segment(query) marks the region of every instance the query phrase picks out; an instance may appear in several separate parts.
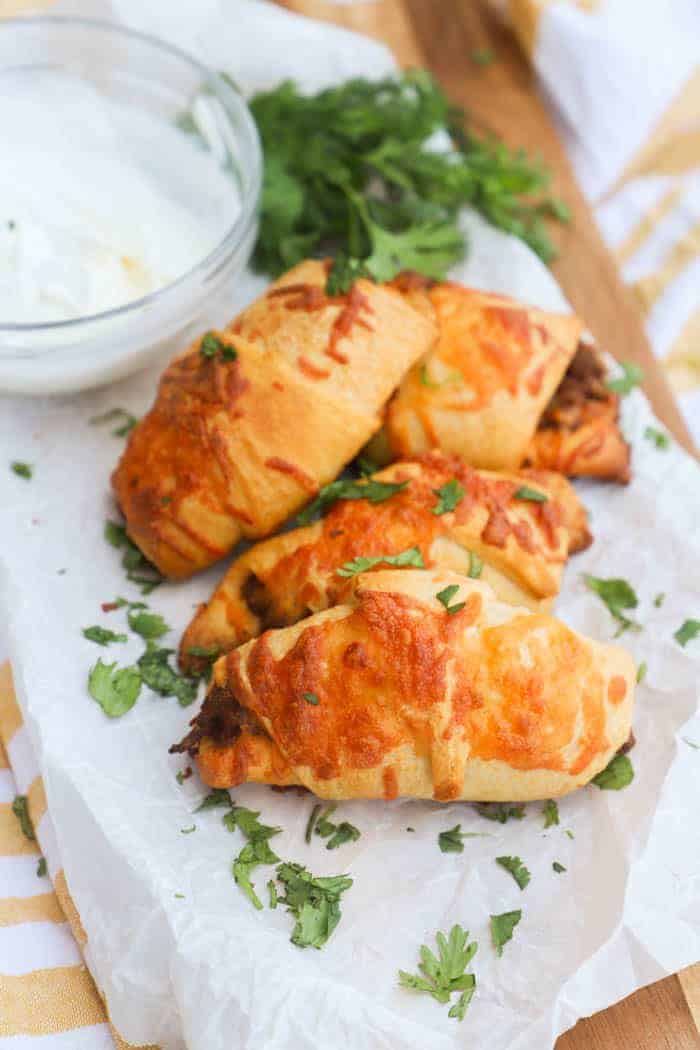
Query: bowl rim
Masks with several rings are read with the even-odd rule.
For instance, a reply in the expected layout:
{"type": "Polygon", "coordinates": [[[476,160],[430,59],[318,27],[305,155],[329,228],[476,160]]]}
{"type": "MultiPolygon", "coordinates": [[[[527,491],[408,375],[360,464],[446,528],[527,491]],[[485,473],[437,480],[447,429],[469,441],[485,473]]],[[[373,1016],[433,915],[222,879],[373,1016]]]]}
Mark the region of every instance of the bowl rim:
{"type": "Polygon", "coordinates": [[[110,309],[65,320],[34,323],[0,323],[0,334],[29,335],[33,333],[78,332],[80,328],[93,326],[97,323],[123,317],[170,298],[184,284],[196,277],[217,269],[221,258],[243,243],[255,218],[262,185],[263,154],[257,127],[243,94],[213,69],[183,49],[151,33],[143,32],[107,19],[57,14],[15,16],[0,20],[0,34],[29,25],[48,25],[85,28],[89,30],[125,37],[170,55],[193,68],[213,90],[228,116],[230,109],[239,110],[251,149],[249,172],[251,186],[241,190],[241,208],[235,220],[212,250],[198,262],[174,280],[153,292],[110,309]]]}

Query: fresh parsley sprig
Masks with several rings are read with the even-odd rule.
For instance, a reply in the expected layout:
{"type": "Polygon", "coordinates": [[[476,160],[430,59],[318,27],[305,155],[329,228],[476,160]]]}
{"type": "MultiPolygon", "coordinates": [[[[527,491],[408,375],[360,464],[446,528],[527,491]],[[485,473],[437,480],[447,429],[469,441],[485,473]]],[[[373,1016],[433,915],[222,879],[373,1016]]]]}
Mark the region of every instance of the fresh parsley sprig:
{"type": "Polygon", "coordinates": [[[436,935],[438,957],[425,944],[420,947],[419,974],[412,974],[399,969],[399,984],[403,987],[427,993],[442,1004],[448,1003],[454,992],[461,992],[459,998],[447,1015],[461,1021],[464,1017],[476,987],[475,975],[466,971],[478,948],[477,942],[469,942],[469,933],[456,923],[447,937],[439,930],[436,935]]]}
{"type": "Polygon", "coordinates": [[[456,219],[461,206],[472,205],[494,225],[523,239],[547,262],[555,253],[544,222],[549,217],[566,220],[566,208],[547,195],[549,174],[522,151],[512,151],[500,142],[464,130],[464,114],[450,106],[440,87],[425,70],[414,70],[378,81],[356,78],[312,95],[303,95],[291,80],[253,97],[250,104],[261,138],[265,157],[259,233],[253,260],[257,269],[275,276],[311,255],[343,253],[330,275],[329,294],[343,294],[358,275],[386,281],[402,270],[412,269],[434,278],[443,278],[450,266],[461,259],[466,247],[456,219]],[[434,132],[446,127],[451,132],[455,149],[439,153],[427,145],[434,132]]]}
{"type": "Polygon", "coordinates": [[[516,856],[501,856],[496,858],[496,863],[498,864],[511,874],[521,890],[524,890],[530,881],[531,876],[529,871],[520,858],[516,856]]]}
{"type": "Polygon", "coordinates": [[[589,589],[599,596],[619,625],[616,636],[628,629],[636,631],[641,630],[641,626],[626,615],[623,610],[633,609],[638,607],[638,599],[634,590],[626,580],[619,578],[599,578],[584,573],[583,578],[586,585],[589,589]]]}
{"type": "Polygon", "coordinates": [[[456,478],[453,478],[440,488],[433,490],[433,494],[438,497],[438,501],[431,510],[434,515],[439,516],[455,510],[464,497],[465,493],[463,488],[456,478]]]}

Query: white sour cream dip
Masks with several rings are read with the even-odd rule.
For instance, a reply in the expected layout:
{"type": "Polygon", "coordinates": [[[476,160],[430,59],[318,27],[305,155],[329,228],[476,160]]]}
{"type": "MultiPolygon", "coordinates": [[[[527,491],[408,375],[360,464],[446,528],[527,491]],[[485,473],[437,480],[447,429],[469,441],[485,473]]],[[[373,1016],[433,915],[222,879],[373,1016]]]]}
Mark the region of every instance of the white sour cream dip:
{"type": "Polygon", "coordinates": [[[113,309],[153,293],[187,273],[215,249],[237,217],[240,205],[235,181],[195,136],[187,134],[164,116],[162,120],[129,104],[101,95],[94,86],[63,70],[4,71],[0,80],[0,122],[2,146],[0,165],[0,325],[67,321],[113,309]]]}

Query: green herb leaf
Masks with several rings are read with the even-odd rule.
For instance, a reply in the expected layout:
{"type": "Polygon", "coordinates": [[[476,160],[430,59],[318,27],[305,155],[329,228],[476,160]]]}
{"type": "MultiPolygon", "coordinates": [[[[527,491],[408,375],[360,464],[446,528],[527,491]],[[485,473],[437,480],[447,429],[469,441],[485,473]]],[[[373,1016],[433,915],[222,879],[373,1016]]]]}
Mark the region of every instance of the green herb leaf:
{"type": "Polygon", "coordinates": [[[325,838],[331,836],[335,830],[336,826],[329,818],[331,817],[337,808],[337,802],[330,805],[320,814],[316,823],[315,832],[320,836],[325,838]]]}
{"type": "Polygon", "coordinates": [[[277,889],[275,881],[272,879],[268,881],[267,885],[269,897],[269,907],[274,910],[277,906],[278,900],[277,889]]]}
{"type": "MultiPolygon", "coordinates": [[[[547,195],[548,173],[521,150],[511,151],[499,141],[464,130],[464,116],[451,107],[437,83],[422,69],[375,81],[357,78],[306,96],[290,80],[253,97],[250,104],[263,143],[264,169],[259,228],[253,263],[258,270],[277,275],[311,255],[334,253],[337,259],[330,276],[329,294],[342,294],[356,275],[366,270],[383,281],[408,268],[439,279],[464,255],[464,241],[458,225],[459,208],[470,204],[496,226],[523,239],[546,260],[555,254],[543,220],[548,216],[565,217],[564,207],[547,195]],[[434,132],[447,126],[453,137],[455,149],[439,153],[428,143],[434,132]]],[[[198,131],[190,113],[183,120],[190,133],[198,131]]]]}
{"type": "Polygon", "coordinates": [[[498,956],[502,956],[504,945],[512,939],[514,929],[521,920],[523,912],[519,909],[497,915],[490,915],[490,925],[492,940],[495,949],[498,956]]]}
{"type": "Polygon", "coordinates": [[[133,707],[140,693],[142,678],[138,668],[131,666],[117,669],[117,664],[104,664],[100,658],[90,672],[88,682],[88,690],[93,699],[99,703],[106,715],[112,718],[121,717],[133,707]]]}
{"type": "Polygon", "coordinates": [[[153,639],[158,639],[171,629],[164,621],[162,617],[158,614],[140,610],[131,610],[128,615],[129,628],[146,640],[153,639]]]}
{"type": "Polygon", "coordinates": [[[124,437],[128,435],[138,422],[137,417],[122,408],[116,407],[101,414],[89,418],[88,423],[91,425],[101,425],[106,423],[118,421],[118,425],[111,432],[112,436],[119,437],[124,437]]]}
{"type": "Polygon", "coordinates": [[[642,661],[639,665],[637,669],[636,680],[639,685],[644,681],[647,673],[647,661],[642,661]]]}
{"type": "Polygon", "coordinates": [[[233,805],[229,792],[225,789],[218,788],[212,790],[202,801],[194,812],[198,812],[213,808],[224,807],[231,809],[233,805]]]}
{"type": "Polygon", "coordinates": [[[632,389],[641,384],[644,379],[644,371],[640,366],[633,362],[621,362],[620,365],[623,371],[623,375],[620,378],[608,379],[606,384],[609,389],[620,396],[624,396],[630,393],[632,389]]]}
{"type": "Polygon", "coordinates": [[[276,870],[277,878],[284,886],[285,896],[277,898],[297,920],[291,936],[292,943],[300,947],[313,947],[320,949],[328,940],[341,918],[340,899],[343,893],[352,886],[353,880],[346,875],[323,877],[314,877],[304,866],[294,863],[281,863],[276,870]]]}
{"type": "Polygon", "coordinates": [[[366,499],[374,505],[385,501],[408,486],[409,481],[394,483],[379,481],[371,478],[366,480],[340,479],[332,482],[322,488],[317,496],[298,516],[297,520],[299,524],[307,524],[314,518],[316,514],[326,509],[339,500],[351,500],[366,499]]]}
{"type": "Polygon", "coordinates": [[[312,705],[317,706],[320,702],[319,697],[315,693],[311,692],[304,692],[302,695],[303,699],[312,705]]]}
{"type": "Polygon", "coordinates": [[[468,578],[477,579],[481,577],[483,566],[482,560],[475,552],[471,551],[469,553],[470,563],[469,561],[468,578]]]}
{"type": "Polygon", "coordinates": [[[472,974],[465,975],[465,980],[470,982],[469,987],[463,991],[458,1000],[448,1011],[448,1017],[461,1021],[465,1018],[466,1011],[473,997],[476,987],[476,977],[472,974]]]}
{"type": "Polygon", "coordinates": [[[238,855],[233,864],[232,870],[235,881],[257,910],[262,910],[263,906],[257,894],[251,881],[251,873],[262,864],[270,864],[278,862],[280,858],[272,851],[266,838],[256,838],[246,844],[238,855]]]}
{"type": "Polygon", "coordinates": [[[440,516],[448,512],[454,511],[463,498],[465,494],[464,490],[457,479],[453,478],[439,489],[434,489],[433,492],[438,498],[438,502],[431,510],[434,515],[440,516]]]}
{"type": "Polygon", "coordinates": [[[655,608],[660,608],[663,604],[666,597],[665,593],[661,592],[655,596],[653,603],[655,608]]]}
{"type": "Polygon", "coordinates": [[[12,804],[12,811],[18,820],[23,834],[29,841],[35,841],[36,837],[28,806],[28,798],[24,795],[16,795],[12,804]]]}
{"type": "Polygon", "coordinates": [[[438,838],[439,849],[444,853],[453,852],[458,853],[462,853],[464,849],[463,842],[465,838],[473,837],[475,833],[465,833],[461,832],[461,824],[457,824],[454,828],[439,833],[438,838]]]}
{"type": "Polygon", "coordinates": [[[462,1006],[462,997],[448,1015],[462,1020],[475,986],[475,976],[465,972],[477,950],[476,942],[468,943],[469,933],[456,923],[452,928],[447,938],[441,931],[436,934],[438,957],[424,944],[420,949],[419,975],[400,970],[398,974],[400,986],[429,994],[440,1003],[447,1003],[454,991],[469,993],[462,1006]]]}
{"type": "Polygon", "coordinates": [[[373,557],[358,557],[340,567],[336,571],[337,575],[344,577],[350,577],[366,571],[377,565],[385,563],[397,567],[410,566],[420,568],[426,568],[419,548],[414,547],[394,555],[384,555],[373,557]]]}
{"type": "Polygon", "coordinates": [[[97,625],[83,629],[82,633],[85,638],[102,646],[106,646],[114,642],[125,642],[129,639],[126,634],[119,634],[97,625]]]}
{"type": "Polygon", "coordinates": [[[531,878],[530,873],[520,858],[516,856],[502,856],[496,858],[496,863],[498,864],[511,874],[521,890],[525,889],[531,878]]]}
{"type": "Polygon", "coordinates": [[[463,609],[466,603],[460,602],[454,605],[450,605],[451,600],[459,590],[459,585],[454,584],[448,586],[436,594],[436,598],[444,607],[448,614],[452,615],[457,613],[463,609]]]}
{"type": "Polygon", "coordinates": [[[306,826],[305,833],[305,840],[307,844],[311,842],[312,835],[317,818],[322,808],[321,804],[315,804],[313,807],[306,826]]]}
{"type": "Polygon", "coordinates": [[[559,862],[555,860],[552,864],[552,867],[555,873],[564,873],[568,870],[559,862]]]}
{"type": "Polygon", "coordinates": [[[510,819],[523,819],[525,815],[525,807],[521,805],[514,806],[503,803],[476,803],[475,808],[480,815],[487,819],[504,824],[510,819]]]}
{"type": "Polygon", "coordinates": [[[104,536],[108,543],[117,549],[123,549],[122,566],[126,571],[127,579],[140,586],[142,594],[146,595],[151,593],[164,579],[155,566],[150,563],[135,544],[129,539],[124,526],[116,522],[109,520],[105,523],[104,536]]]}
{"type": "Polygon", "coordinates": [[[573,831],[569,829],[565,829],[565,833],[572,841],[575,837],[573,831]]]}
{"type": "Polygon", "coordinates": [[[556,801],[550,799],[545,802],[542,812],[545,819],[544,828],[547,829],[548,827],[560,824],[559,817],[558,805],[556,801]]]}
{"type": "Polygon", "coordinates": [[[526,485],[522,485],[513,493],[513,498],[524,501],[529,501],[542,503],[547,502],[549,498],[547,494],[543,492],[530,487],[526,485]]]}
{"type": "Polygon", "coordinates": [[[666,450],[670,447],[671,443],[669,435],[662,431],[652,426],[646,426],[644,432],[644,437],[652,443],[658,450],[666,450]]]}
{"type": "Polygon", "coordinates": [[[326,844],[326,849],[331,850],[336,849],[347,842],[359,840],[361,834],[360,830],[349,822],[343,821],[335,827],[333,834],[326,844]]]}
{"type": "Polygon", "coordinates": [[[635,592],[626,580],[619,578],[598,578],[584,573],[583,579],[587,587],[599,596],[619,625],[617,636],[628,628],[637,631],[641,630],[641,626],[626,616],[621,610],[626,609],[632,609],[638,607],[638,600],[635,592]]]}
{"type": "Polygon", "coordinates": [[[689,642],[695,639],[700,633],[700,620],[692,619],[687,619],[674,634],[675,639],[683,648],[689,642]]]}
{"type": "Polygon", "coordinates": [[[10,465],[13,472],[18,476],[26,480],[30,480],[33,475],[33,466],[25,462],[19,461],[13,461],[10,465]]]}
{"type": "Polygon", "coordinates": [[[234,348],[230,346],[222,339],[213,332],[209,331],[203,336],[200,343],[200,353],[202,357],[209,359],[215,358],[218,353],[224,361],[235,361],[238,355],[234,348]]]}
{"type": "Polygon", "coordinates": [[[610,790],[620,790],[628,786],[634,778],[634,772],[631,761],[627,755],[617,754],[610,762],[607,767],[595,776],[591,781],[601,789],[610,790]]]}
{"type": "Polygon", "coordinates": [[[193,833],[196,829],[196,824],[192,824],[191,826],[185,828],[181,828],[180,830],[182,834],[189,834],[193,833]]]}
{"type": "Polygon", "coordinates": [[[46,859],[42,856],[39,860],[37,867],[36,872],[37,877],[42,877],[47,875],[47,864],[46,859]]]}
{"type": "Polygon", "coordinates": [[[338,252],[328,276],[325,289],[328,296],[338,296],[348,293],[358,278],[363,277],[369,277],[368,272],[363,261],[349,256],[344,252],[338,252]]]}
{"type": "Polygon", "coordinates": [[[152,690],[162,697],[176,697],[181,706],[187,706],[195,701],[197,693],[197,682],[179,674],[169,665],[169,657],[174,651],[157,647],[152,641],[148,639],[146,649],[137,662],[143,682],[152,690]]]}

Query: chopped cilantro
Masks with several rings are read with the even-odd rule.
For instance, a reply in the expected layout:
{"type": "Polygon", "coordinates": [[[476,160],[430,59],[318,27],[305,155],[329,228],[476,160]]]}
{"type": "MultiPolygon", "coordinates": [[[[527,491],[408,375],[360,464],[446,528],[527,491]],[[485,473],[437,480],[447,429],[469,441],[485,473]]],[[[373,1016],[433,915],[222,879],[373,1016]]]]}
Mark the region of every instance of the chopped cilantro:
{"type": "Polygon", "coordinates": [[[634,778],[634,772],[632,764],[628,756],[619,754],[610,761],[607,767],[597,774],[591,781],[601,789],[610,790],[620,790],[628,786],[634,778]]]}
{"type": "Polygon", "coordinates": [[[274,910],[277,906],[278,900],[277,889],[275,881],[272,879],[268,881],[267,885],[269,897],[269,907],[274,910]]]}
{"type": "Polygon", "coordinates": [[[218,353],[223,361],[235,361],[238,356],[237,351],[213,332],[209,331],[203,336],[200,343],[200,352],[201,356],[207,359],[215,358],[218,353]]]}
{"type": "Polygon", "coordinates": [[[687,619],[674,634],[674,638],[683,648],[689,642],[695,639],[700,633],[700,620],[692,619],[687,619]]]}
{"type": "Polygon", "coordinates": [[[26,839],[31,841],[35,841],[36,837],[28,806],[28,799],[26,795],[16,795],[12,804],[12,811],[17,818],[19,822],[21,830],[26,839]]]}
{"type": "Polygon", "coordinates": [[[542,812],[545,819],[544,826],[545,830],[551,826],[559,825],[559,816],[558,805],[555,800],[550,799],[545,802],[542,812]]]}
{"type": "Polygon", "coordinates": [[[336,256],[326,282],[326,296],[336,296],[348,293],[358,278],[370,276],[362,260],[348,256],[345,252],[341,251],[336,256]]]}
{"type": "Polygon", "coordinates": [[[636,680],[639,685],[644,681],[647,673],[647,661],[642,661],[639,665],[637,669],[636,680]]]}
{"type": "Polygon", "coordinates": [[[454,511],[458,505],[463,499],[465,494],[464,490],[455,477],[440,488],[433,490],[433,494],[438,497],[438,501],[431,510],[434,515],[440,516],[448,512],[454,511]]]}
{"type": "Polygon", "coordinates": [[[306,843],[310,843],[316,821],[318,816],[322,809],[322,805],[317,803],[313,807],[306,826],[305,835],[305,839],[306,843]]]}
{"type": "Polygon", "coordinates": [[[413,547],[394,555],[382,555],[374,557],[358,557],[346,563],[336,570],[337,575],[344,577],[350,577],[366,571],[377,565],[384,563],[397,567],[408,566],[420,568],[426,568],[419,548],[413,547]]]}
{"type": "Polygon", "coordinates": [[[530,873],[520,858],[516,856],[502,856],[496,858],[496,863],[498,864],[511,874],[521,890],[525,889],[531,878],[530,873]]]}
{"type": "Polygon", "coordinates": [[[88,680],[88,689],[91,696],[100,705],[107,716],[113,718],[121,717],[133,707],[140,693],[142,681],[142,677],[138,667],[130,666],[118,669],[116,663],[104,664],[100,658],[90,672],[88,680]]]}
{"type": "Polygon", "coordinates": [[[102,646],[106,646],[114,642],[125,642],[129,639],[126,634],[116,633],[110,630],[97,625],[83,629],[82,633],[85,638],[102,646]]]}
{"type": "Polygon", "coordinates": [[[642,383],[644,379],[644,373],[642,368],[634,362],[619,362],[624,374],[620,377],[607,380],[606,384],[609,389],[620,396],[624,396],[630,393],[634,388],[642,383]]]}
{"type": "Polygon", "coordinates": [[[439,849],[444,853],[453,852],[462,853],[464,849],[463,840],[469,837],[475,837],[476,833],[461,832],[461,824],[457,824],[456,826],[448,830],[439,833],[438,838],[439,849]]]}
{"type": "Polygon", "coordinates": [[[189,834],[193,833],[196,829],[196,824],[192,824],[191,826],[185,828],[181,828],[180,830],[182,834],[189,834]]]}
{"type": "Polygon", "coordinates": [[[385,501],[408,486],[409,480],[395,483],[383,482],[370,478],[357,480],[349,479],[338,479],[321,488],[315,499],[299,514],[297,519],[299,524],[306,524],[312,520],[316,514],[323,511],[339,500],[353,500],[366,499],[374,505],[385,501]]]}
{"type": "Polygon", "coordinates": [[[47,864],[46,860],[43,856],[39,859],[37,867],[36,872],[37,877],[42,877],[47,875],[47,864]]]}
{"type": "Polygon", "coordinates": [[[539,490],[537,490],[526,485],[521,485],[513,494],[513,498],[523,501],[540,502],[538,503],[547,502],[549,498],[547,494],[539,490]]]}
{"type": "Polygon", "coordinates": [[[570,829],[565,829],[565,833],[569,839],[573,840],[575,837],[573,831],[570,829]]]}
{"type": "Polygon", "coordinates": [[[195,701],[197,693],[197,682],[178,674],[170,665],[168,661],[173,650],[157,647],[153,641],[147,639],[147,648],[137,662],[143,682],[153,691],[164,697],[176,697],[182,707],[187,706],[195,701]]]}
{"type": "Polygon", "coordinates": [[[117,426],[111,432],[112,436],[119,437],[124,437],[128,435],[138,422],[137,417],[122,408],[116,407],[101,414],[89,418],[88,423],[91,425],[101,425],[106,423],[117,422],[117,426]]]}
{"type": "Polygon", "coordinates": [[[440,930],[436,935],[438,950],[438,957],[425,944],[420,947],[419,974],[412,974],[399,969],[399,986],[428,994],[444,1005],[449,1002],[452,995],[456,991],[462,993],[457,1002],[450,1010],[448,1016],[462,1020],[475,990],[476,980],[474,975],[466,972],[467,968],[477,951],[477,943],[468,941],[469,933],[456,923],[447,937],[440,930]]]}
{"type": "Polygon", "coordinates": [[[659,592],[655,597],[653,603],[655,608],[660,608],[663,604],[667,595],[663,592],[659,592]]]}
{"type": "Polygon", "coordinates": [[[497,915],[490,915],[490,927],[493,945],[498,956],[502,956],[504,945],[512,939],[514,929],[521,920],[523,912],[519,909],[497,915]]]}
{"type": "Polygon", "coordinates": [[[225,789],[218,788],[212,790],[201,802],[194,812],[198,812],[213,808],[225,806],[230,809],[233,805],[229,792],[225,789]]]}
{"type": "Polygon", "coordinates": [[[33,475],[33,466],[25,462],[19,461],[13,461],[10,465],[13,472],[18,476],[26,480],[30,480],[33,475]]]}
{"type": "Polygon", "coordinates": [[[159,614],[141,610],[131,610],[128,614],[128,620],[130,629],[146,640],[159,638],[170,630],[170,628],[159,614]]]}
{"type": "Polygon", "coordinates": [[[669,435],[662,431],[652,426],[646,426],[644,432],[644,437],[652,443],[658,450],[666,450],[670,447],[671,441],[669,435]]]}
{"type": "Polygon", "coordinates": [[[333,850],[346,843],[358,840],[361,835],[360,829],[346,821],[342,821],[340,824],[336,825],[335,830],[326,845],[327,850],[333,850]]]}
{"type": "Polygon", "coordinates": [[[128,536],[124,526],[116,522],[109,520],[105,523],[104,537],[115,549],[123,549],[122,566],[126,571],[128,580],[140,586],[142,594],[147,595],[163,582],[163,577],[153,564],[147,560],[139,549],[128,536]]]}
{"type": "Polygon", "coordinates": [[[523,819],[525,814],[525,807],[522,805],[509,805],[505,803],[476,803],[475,807],[479,815],[487,819],[504,824],[510,819],[523,819]]]}
{"type": "Polygon", "coordinates": [[[552,864],[552,867],[555,873],[565,873],[568,869],[559,862],[555,860],[552,864]]]}
{"type": "Polygon", "coordinates": [[[355,841],[360,838],[361,833],[356,827],[346,821],[336,824],[329,819],[336,809],[338,804],[332,804],[319,815],[320,806],[314,808],[307,826],[305,838],[309,843],[313,831],[320,836],[329,839],[326,845],[327,850],[334,849],[349,841],[355,841]]]}
{"type": "Polygon", "coordinates": [[[251,874],[259,865],[277,863],[280,859],[269,846],[269,839],[280,833],[281,828],[265,825],[258,820],[260,813],[244,807],[232,805],[231,809],[223,816],[223,822],[229,831],[241,830],[248,841],[234,861],[232,871],[236,882],[257,910],[262,910],[263,906],[251,881],[251,874]]]}
{"type": "Polygon", "coordinates": [[[459,590],[459,585],[453,584],[448,586],[436,594],[436,598],[444,607],[448,614],[452,615],[457,613],[463,609],[466,603],[460,602],[450,606],[451,599],[456,595],[459,590]]]}
{"type": "Polygon", "coordinates": [[[295,918],[296,922],[291,937],[292,943],[300,947],[313,947],[320,949],[328,940],[341,918],[340,899],[343,893],[352,886],[353,880],[346,875],[323,877],[314,877],[303,865],[282,862],[276,869],[276,877],[285,887],[285,895],[278,898],[295,918]]]}
{"type": "MultiPolygon", "coordinates": [[[[250,104],[262,141],[265,161],[258,236],[253,260],[257,271],[278,275],[304,259],[330,250],[337,258],[328,280],[329,295],[346,291],[356,277],[365,273],[378,280],[388,280],[403,270],[412,269],[439,280],[463,255],[466,247],[458,223],[458,209],[471,203],[493,224],[525,240],[546,261],[555,255],[545,224],[545,216],[565,217],[565,212],[547,193],[549,175],[539,162],[530,161],[522,150],[510,151],[503,143],[463,128],[463,115],[456,111],[433,78],[425,70],[413,70],[376,81],[355,78],[313,94],[304,94],[289,80],[253,97],[250,104]],[[448,127],[455,147],[438,152],[428,144],[435,130],[448,127]]],[[[190,113],[179,123],[193,133],[197,129],[190,113]]],[[[491,57],[483,50],[484,63],[491,57]]]]}
{"type": "Polygon", "coordinates": [[[305,692],[301,695],[305,701],[314,706],[319,705],[320,701],[318,695],[312,692],[305,692]]]}
{"type": "Polygon", "coordinates": [[[481,577],[483,566],[482,560],[475,552],[471,551],[469,553],[469,560],[468,578],[477,579],[481,577]]]}
{"type": "Polygon", "coordinates": [[[598,578],[588,574],[584,574],[583,578],[587,587],[599,596],[619,625],[616,637],[628,628],[637,631],[641,630],[641,626],[626,616],[621,610],[626,609],[632,609],[638,607],[638,600],[635,592],[626,580],[619,578],[598,578]]]}

